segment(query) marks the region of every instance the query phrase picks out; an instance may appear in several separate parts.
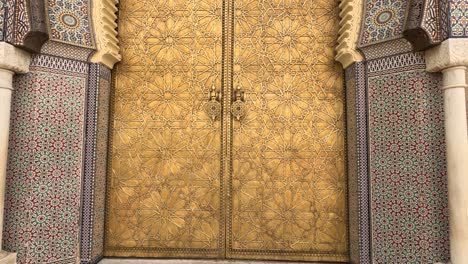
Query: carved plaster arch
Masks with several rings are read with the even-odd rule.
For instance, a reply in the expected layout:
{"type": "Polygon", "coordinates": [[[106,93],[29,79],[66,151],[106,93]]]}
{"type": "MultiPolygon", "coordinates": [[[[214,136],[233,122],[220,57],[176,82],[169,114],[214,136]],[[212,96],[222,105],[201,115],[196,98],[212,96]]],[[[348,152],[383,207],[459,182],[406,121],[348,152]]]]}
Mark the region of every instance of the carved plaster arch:
{"type": "Polygon", "coordinates": [[[357,62],[363,61],[363,57],[361,53],[357,48],[361,23],[363,12],[364,0],[342,0],[339,6],[341,11],[340,12],[340,17],[341,17],[338,41],[338,44],[336,48],[337,53],[335,59],[341,63],[345,69],[354,63],[357,62]]]}
{"type": "Polygon", "coordinates": [[[97,51],[91,56],[91,61],[97,63],[101,63],[110,69],[112,69],[115,64],[121,60],[119,41],[117,38],[117,16],[119,0],[94,0],[92,6],[92,14],[94,25],[94,30],[95,34],[97,51]]]}

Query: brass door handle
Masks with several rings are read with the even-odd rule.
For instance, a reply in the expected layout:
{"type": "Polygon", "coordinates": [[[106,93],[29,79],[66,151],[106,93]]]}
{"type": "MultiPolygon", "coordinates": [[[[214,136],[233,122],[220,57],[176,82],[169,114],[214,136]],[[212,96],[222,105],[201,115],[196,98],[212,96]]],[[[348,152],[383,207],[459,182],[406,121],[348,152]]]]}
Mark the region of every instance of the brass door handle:
{"type": "Polygon", "coordinates": [[[214,84],[208,94],[208,102],[206,105],[206,111],[207,113],[214,122],[216,119],[220,119],[221,115],[221,93],[217,91],[215,87],[214,84]]]}
{"type": "Polygon", "coordinates": [[[239,85],[236,90],[234,92],[234,99],[231,108],[231,113],[239,122],[241,118],[245,116],[246,112],[245,101],[245,93],[241,88],[239,85]]]}

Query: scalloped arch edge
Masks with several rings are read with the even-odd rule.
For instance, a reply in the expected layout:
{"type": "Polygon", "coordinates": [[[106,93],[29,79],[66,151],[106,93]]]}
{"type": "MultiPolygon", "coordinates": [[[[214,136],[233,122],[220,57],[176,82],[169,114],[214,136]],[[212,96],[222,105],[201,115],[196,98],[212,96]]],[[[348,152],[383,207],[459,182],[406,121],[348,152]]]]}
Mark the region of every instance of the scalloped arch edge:
{"type": "Polygon", "coordinates": [[[357,48],[363,11],[364,0],[342,0],[339,5],[340,11],[340,17],[341,19],[339,25],[340,27],[338,33],[338,44],[336,48],[336,54],[335,59],[342,64],[344,69],[356,62],[363,61],[364,57],[357,48]]]}
{"type": "Polygon", "coordinates": [[[117,7],[119,0],[94,0],[92,3],[92,7],[93,13],[92,13],[96,38],[97,51],[91,56],[91,62],[100,63],[111,69],[115,66],[114,65],[122,59],[120,52],[119,41],[117,37],[118,34],[117,29],[117,15],[118,9],[117,7]]]}

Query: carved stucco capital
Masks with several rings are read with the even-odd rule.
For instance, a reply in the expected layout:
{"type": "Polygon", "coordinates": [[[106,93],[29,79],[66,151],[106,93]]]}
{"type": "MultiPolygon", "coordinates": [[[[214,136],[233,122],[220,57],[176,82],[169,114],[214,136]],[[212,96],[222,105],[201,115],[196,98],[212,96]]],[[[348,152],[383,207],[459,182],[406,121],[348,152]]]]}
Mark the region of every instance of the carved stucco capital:
{"type": "Polygon", "coordinates": [[[468,38],[452,38],[444,41],[439,45],[426,51],[426,67],[427,71],[432,72],[438,72],[448,68],[459,66],[468,66],[468,38]]]}
{"type": "Polygon", "coordinates": [[[335,59],[341,63],[345,69],[355,62],[363,61],[363,56],[357,49],[357,44],[359,36],[359,32],[363,13],[363,0],[342,0],[339,6],[341,11],[340,12],[340,17],[341,17],[338,41],[338,45],[336,49],[337,53],[335,59]]]}
{"type": "Polygon", "coordinates": [[[91,62],[100,63],[111,69],[121,58],[119,43],[117,36],[117,12],[118,10],[116,6],[119,0],[94,0],[93,3],[93,13],[94,31],[96,35],[96,39],[97,51],[91,56],[91,62]]]}
{"type": "Polygon", "coordinates": [[[29,72],[30,57],[31,57],[29,53],[10,44],[5,42],[0,42],[0,69],[10,71],[16,73],[25,73],[29,72]]]}

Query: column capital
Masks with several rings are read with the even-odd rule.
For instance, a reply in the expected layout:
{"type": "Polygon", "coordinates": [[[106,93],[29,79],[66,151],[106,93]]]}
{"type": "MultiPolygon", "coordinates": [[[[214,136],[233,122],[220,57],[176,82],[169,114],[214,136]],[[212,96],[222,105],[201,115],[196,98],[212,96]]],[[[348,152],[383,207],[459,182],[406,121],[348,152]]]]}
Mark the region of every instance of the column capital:
{"type": "Polygon", "coordinates": [[[0,42],[0,69],[11,71],[15,73],[25,73],[29,72],[29,66],[31,57],[29,53],[14,46],[5,42],[0,42]]]}
{"type": "Polygon", "coordinates": [[[428,72],[439,72],[445,69],[460,66],[468,66],[468,38],[450,38],[442,42],[440,45],[439,45],[426,51],[426,68],[428,72]]]}
{"type": "Polygon", "coordinates": [[[15,253],[10,253],[2,250],[1,252],[0,250],[0,264],[16,264],[16,260],[17,254],[15,253]]]}

